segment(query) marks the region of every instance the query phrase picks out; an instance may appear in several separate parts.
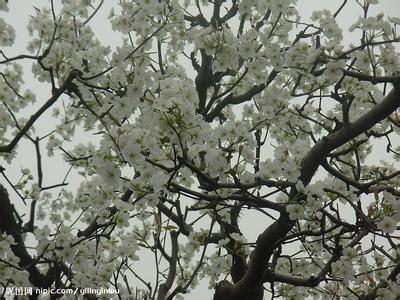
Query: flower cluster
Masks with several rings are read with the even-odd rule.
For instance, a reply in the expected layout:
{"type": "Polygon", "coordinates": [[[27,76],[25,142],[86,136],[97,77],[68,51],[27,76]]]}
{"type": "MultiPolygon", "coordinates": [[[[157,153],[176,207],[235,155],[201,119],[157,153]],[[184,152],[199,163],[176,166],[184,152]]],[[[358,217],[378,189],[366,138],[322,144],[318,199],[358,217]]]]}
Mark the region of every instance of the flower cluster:
{"type": "MultiPolygon", "coordinates": [[[[394,274],[400,254],[394,242],[400,219],[397,166],[392,159],[400,160],[396,136],[400,132],[398,116],[389,83],[397,84],[397,72],[400,65],[396,34],[399,18],[386,18],[382,13],[372,17],[367,9],[375,0],[364,1],[363,15],[349,28],[357,37],[357,45],[344,46],[338,15],[326,10],[313,12],[310,24],[300,18],[293,0],[206,1],[147,0],[124,1],[114,4],[91,0],[63,1],[49,8],[37,8],[28,21],[30,55],[9,56],[2,50],[0,81],[0,156],[13,165],[30,143],[35,154],[35,170],[29,168],[30,160],[20,170],[20,176],[8,176],[10,171],[0,166],[1,174],[12,187],[10,201],[14,206],[15,236],[21,236],[27,249],[24,257],[14,246],[15,239],[5,234],[0,235],[0,282],[12,286],[29,284],[33,267],[50,278],[55,268],[54,285],[80,287],[119,287],[122,299],[132,297],[134,289],[144,299],[162,297],[163,291],[177,298],[199,286],[200,280],[207,279],[216,296],[225,288],[229,293],[236,290],[219,281],[233,279],[233,286],[256,268],[265,266],[259,281],[272,282],[274,296],[284,299],[369,297],[373,295],[383,299],[399,293],[394,274]],[[120,43],[105,47],[90,26],[104,5],[113,5],[109,18],[112,29],[124,37],[120,43]],[[23,71],[30,68],[36,80],[50,89],[46,96],[24,88],[23,71]],[[46,171],[56,164],[57,176],[47,176],[46,171]],[[49,109],[53,109],[50,122],[41,122],[49,109]],[[152,278],[140,267],[153,265],[152,278]],[[59,182],[55,182],[64,166],[66,171],[59,182]],[[21,210],[14,198],[21,199],[25,206],[21,210]],[[387,162],[375,162],[375,153],[387,162]],[[58,162],[49,167],[48,158],[58,162]],[[28,255],[33,265],[24,264],[28,255]]],[[[0,46],[11,46],[15,37],[13,28],[0,18],[0,46]]],[[[7,11],[7,1],[0,0],[0,10],[7,11]]],[[[5,226],[0,219],[0,232],[5,226]]]]}

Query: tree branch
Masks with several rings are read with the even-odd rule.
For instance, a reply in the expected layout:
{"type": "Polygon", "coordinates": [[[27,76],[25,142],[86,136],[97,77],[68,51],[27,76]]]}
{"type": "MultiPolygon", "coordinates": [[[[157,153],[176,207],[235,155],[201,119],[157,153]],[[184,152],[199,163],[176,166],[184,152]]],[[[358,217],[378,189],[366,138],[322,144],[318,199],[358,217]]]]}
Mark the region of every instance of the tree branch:
{"type": "Polygon", "coordinates": [[[212,111],[205,116],[205,120],[208,122],[213,122],[214,118],[218,116],[225,107],[229,105],[238,104],[249,101],[256,95],[263,91],[274,79],[278,75],[278,71],[273,70],[269,75],[266,83],[259,84],[254,86],[247,91],[242,94],[235,96],[231,94],[226,97],[220,102],[216,106],[212,111]]]}
{"type": "Polygon", "coordinates": [[[19,141],[27,132],[39,117],[49,108],[56,102],[61,95],[69,89],[73,80],[74,79],[82,75],[82,71],[76,69],[72,70],[60,88],[55,90],[52,97],[35,113],[31,116],[25,125],[18,133],[8,145],[4,145],[0,146],[0,152],[4,152],[9,153],[12,151],[19,141]]]}
{"type": "Polygon", "coordinates": [[[39,287],[47,288],[53,283],[54,279],[53,268],[49,269],[46,275],[43,275],[36,266],[37,261],[31,257],[26,248],[21,231],[21,226],[14,220],[13,206],[10,201],[8,194],[5,188],[0,183],[0,233],[4,233],[13,237],[15,242],[16,243],[11,245],[11,249],[15,255],[19,258],[19,266],[29,273],[29,280],[34,286],[39,287]]]}
{"type": "Polygon", "coordinates": [[[303,159],[301,165],[301,175],[299,179],[303,182],[304,185],[307,185],[323,160],[328,153],[346,143],[372,127],[393,113],[400,106],[400,89],[394,88],[382,101],[353,123],[344,124],[340,129],[324,137],[318,142],[313,147],[307,155],[303,159]]]}
{"type": "Polygon", "coordinates": [[[178,258],[178,234],[175,230],[170,232],[171,238],[171,243],[172,247],[171,254],[171,260],[169,264],[169,269],[167,278],[165,282],[166,283],[161,284],[159,288],[157,300],[165,300],[166,295],[167,293],[171,288],[176,275],[176,266],[178,258]]]}
{"type": "MultiPolygon", "coordinates": [[[[256,242],[256,246],[252,254],[248,269],[246,273],[238,283],[233,285],[217,285],[214,300],[223,300],[262,299],[262,296],[258,298],[258,294],[252,295],[251,298],[247,298],[253,292],[257,293],[258,289],[262,288],[262,276],[268,263],[269,259],[277,245],[278,240],[285,236],[293,227],[295,222],[291,220],[286,212],[282,212],[278,220],[268,227],[258,238],[256,242]]],[[[352,139],[381,121],[395,111],[400,106],[400,90],[396,84],[395,88],[377,105],[353,123],[349,123],[317,142],[303,159],[301,163],[301,174],[299,178],[304,185],[308,185],[319,166],[328,153],[352,139]]],[[[292,187],[289,197],[297,202],[301,201],[304,195],[300,194],[295,187],[292,187]]]]}

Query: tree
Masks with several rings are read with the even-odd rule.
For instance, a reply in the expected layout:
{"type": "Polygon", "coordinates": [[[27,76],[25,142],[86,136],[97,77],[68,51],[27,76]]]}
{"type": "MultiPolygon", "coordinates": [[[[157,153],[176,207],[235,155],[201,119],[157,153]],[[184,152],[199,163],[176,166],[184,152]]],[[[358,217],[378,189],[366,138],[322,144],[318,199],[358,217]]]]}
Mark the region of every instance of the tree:
{"type": "MultiPolygon", "coordinates": [[[[312,295],[319,299],[392,299],[400,297],[398,278],[400,267],[397,223],[400,219],[397,160],[400,156],[398,143],[400,94],[398,18],[370,14],[370,9],[378,0],[356,0],[360,16],[350,29],[358,44],[345,45],[337,19],[351,4],[344,0],[334,12],[323,10],[312,13],[312,23],[302,20],[293,0],[259,1],[180,1],[172,0],[120,1],[109,17],[110,25],[124,37],[114,49],[102,45],[90,27],[105,1],[84,0],[64,1],[39,9],[30,17],[28,28],[32,35],[27,47],[30,54],[13,54],[14,29],[1,18],[0,45],[6,47],[1,51],[0,112],[0,153],[4,163],[0,170],[3,184],[0,189],[0,282],[5,293],[9,287],[58,288],[53,297],[71,294],[65,289],[118,288],[120,299],[181,299],[207,280],[216,300],[258,300],[263,298],[304,299],[312,295]],[[27,164],[35,157],[35,169],[22,168],[16,180],[10,176],[16,161],[22,158],[27,164]],[[28,66],[32,75],[49,90],[30,91],[32,80],[22,82],[28,66]],[[44,162],[62,159],[56,170],[44,162]],[[79,188],[67,183],[79,177],[79,188]],[[62,181],[53,182],[64,168],[62,181]],[[251,230],[258,236],[254,239],[248,234],[251,230]],[[147,268],[138,268],[142,259],[147,268]]],[[[0,0],[0,10],[8,11],[8,1],[0,0]]],[[[94,290],[84,290],[88,299],[97,297],[94,290]]],[[[33,290],[31,299],[39,298],[39,291],[33,290]]]]}

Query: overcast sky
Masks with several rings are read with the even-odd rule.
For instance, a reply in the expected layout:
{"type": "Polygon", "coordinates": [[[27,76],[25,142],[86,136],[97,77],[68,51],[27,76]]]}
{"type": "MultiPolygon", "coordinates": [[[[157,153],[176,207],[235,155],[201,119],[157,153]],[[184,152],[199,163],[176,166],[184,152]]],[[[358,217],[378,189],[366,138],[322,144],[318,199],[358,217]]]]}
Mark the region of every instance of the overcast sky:
{"type": "MultiPolygon", "coordinates": [[[[20,0],[9,0],[10,13],[0,13],[0,17],[5,18],[7,22],[13,25],[16,31],[17,37],[16,42],[12,50],[6,49],[6,53],[11,56],[23,53],[27,53],[25,46],[29,38],[26,27],[28,16],[36,13],[32,6],[40,8],[44,6],[48,6],[49,1],[41,0],[32,0],[28,1],[20,0]]],[[[101,41],[105,44],[112,46],[120,44],[119,34],[113,32],[107,18],[112,4],[118,1],[105,1],[105,5],[100,10],[98,14],[92,21],[92,27],[101,41]]],[[[21,154],[20,159],[13,163],[12,167],[5,165],[0,159],[0,164],[4,164],[8,173],[15,181],[20,174],[20,167],[31,166],[35,171],[35,153],[31,144],[25,142],[20,145],[21,154]]],[[[335,0],[299,0],[297,8],[301,15],[309,18],[313,10],[328,9],[335,11],[343,1],[335,0]]],[[[349,0],[349,8],[341,13],[337,19],[342,26],[344,37],[347,42],[353,41],[355,44],[354,36],[347,31],[351,24],[355,22],[360,15],[361,10],[356,8],[355,0],[349,0]]],[[[50,89],[36,81],[33,77],[29,75],[29,66],[26,66],[27,74],[25,78],[26,82],[26,86],[33,90],[36,95],[40,106],[50,95],[50,89]]],[[[60,171],[58,163],[54,159],[50,160],[45,159],[46,169],[45,174],[45,184],[48,185],[58,183],[64,174],[64,171],[60,171]]],[[[371,11],[376,12],[383,12],[385,15],[398,17],[400,13],[400,0],[380,0],[381,4],[377,6],[372,6],[371,11]]],[[[207,285],[206,283],[187,299],[199,299],[211,296],[205,296],[204,291],[207,285]]],[[[248,228],[243,231],[247,231],[249,240],[257,236],[263,228],[248,228]]],[[[48,113],[45,118],[40,122],[39,127],[48,128],[50,120],[48,113]]],[[[71,179],[74,184],[78,184],[80,179],[71,179]]],[[[2,177],[0,182],[4,182],[2,177]]],[[[257,220],[257,216],[254,216],[255,220],[257,220]]],[[[55,1],[56,4],[61,1],[55,1]]],[[[0,66],[0,71],[2,70],[2,66],[0,66]]]]}

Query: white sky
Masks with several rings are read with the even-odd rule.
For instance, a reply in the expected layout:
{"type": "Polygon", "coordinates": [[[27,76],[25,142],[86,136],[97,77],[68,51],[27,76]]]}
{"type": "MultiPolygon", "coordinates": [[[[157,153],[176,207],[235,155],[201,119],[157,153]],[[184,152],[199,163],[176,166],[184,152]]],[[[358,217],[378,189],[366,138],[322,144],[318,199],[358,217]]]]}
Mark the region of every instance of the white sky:
{"type": "MultiPolygon", "coordinates": [[[[0,13],[0,17],[4,17],[6,21],[14,26],[17,36],[16,42],[11,51],[6,48],[6,53],[10,56],[27,53],[25,46],[29,38],[26,27],[28,16],[36,13],[32,6],[39,7],[48,6],[49,1],[41,0],[32,0],[28,1],[20,0],[9,0],[10,13],[0,13]]],[[[119,44],[119,34],[113,32],[107,18],[110,10],[111,4],[118,1],[105,1],[105,5],[100,10],[98,14],[92,21],[92,28],[95,32],[100,40],[109,45],[114,46],[119,44]]],[[[23,142],[19,148],[21,151],[19,158],[12,166],[8,166],[0,160],[0,164],[4,165],[7,173],[12,180],[17,180],[20,173],[20,167],[30,166],[34,171],[36,167],[36,162],[34,149],[31,143],[23,142]]],[[[328,9],[335,11],[343,1],[335,0],[299,0],[297,8],[301,16],[308,18],[311,14],[313,10],[328,9]]],[[[355,0],[349,0],[349,7],[339,15],[338,21],[342,26],[345,40],[357,43],[353,34],[348,33],[347,30],[360,16],[361,10],[356,8],[355,0]]],[[[58,183],[65,173],[66,169],[60,168],[58,159],[52,159],[48,160],[44,157],[43,162],[45,163],[44,178],[45,180],[44,185],[49,185],[58,183]]],[[[44,85],[37,82],[29,73],[30,67],[26,66],[27,75],[25,76],[26,86],[33,90],[40,105],[50,96],[50,90],[44,85]]],[[[400,0],[381,0],[380,5],[371,7],[371,16],[375,13],[382,12],[388,16],[400,16],[400,0]]],[[[211,299],[211,295],[212,291],[206,293],[207,283],[206,283],[197,289],[186,299],[211,299]]],[[[247,236],[248,240],[253,240],[264,229],[259,227],[248,227],[243,230],[247,236]]],[[[53,123],[49,120],[50,113],[47,113],[38,125],[42,133],[53,123]]],[[[250,217],[254,220],[254,224],[260,224],[264,218],[256,213],[252,213],[250,217]]],[[[80,179],[72,179],[73,185],[77,186],[80,179]]],[[[44,155],[46,152],[44,143],[42,147],[44,155]]],[[[85,139],[84,135],[76,137],[79,139],[85,139]]],[[[0,182],[4,183],[4,179],[0,177],[0,182]]],[[[55,1],[56,5],[60,1],[55,1]]]]}

